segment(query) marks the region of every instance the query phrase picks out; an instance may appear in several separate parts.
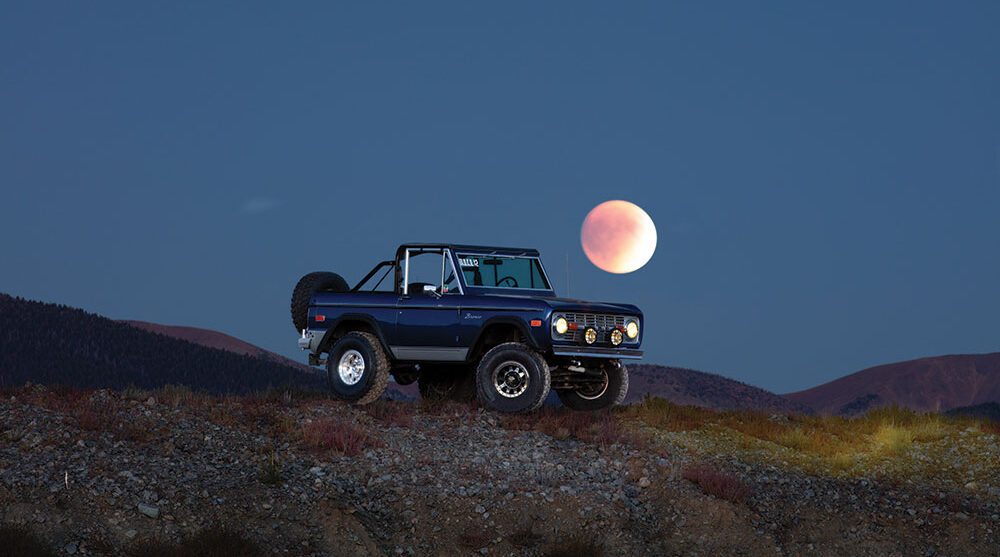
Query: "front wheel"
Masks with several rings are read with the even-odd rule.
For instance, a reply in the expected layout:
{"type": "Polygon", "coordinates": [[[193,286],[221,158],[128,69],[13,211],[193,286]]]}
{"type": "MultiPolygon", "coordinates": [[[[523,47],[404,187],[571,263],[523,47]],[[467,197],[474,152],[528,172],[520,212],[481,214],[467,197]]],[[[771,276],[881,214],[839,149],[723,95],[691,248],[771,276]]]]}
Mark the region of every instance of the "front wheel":
{"type": "Polygon", "coordinates": [[[599,369],[602,380],[578,388],[574,390],[561,390],[557,391],[558,396],[563,405],[573,410],[586,411],[592,411],[619,405],[623,402],[628,390],[628,377],[627,368],[616,359],[603,365],[599,369]]]}
{"type": "Polygon", "coordinates": [[[351,332],[339,339],[330,350],[327,363],[328,381],[332,392],[336,398],[355,404],[367,404],[379,398],[386,387],[390,373],[390,364],[383,348],[375,335],[365,332],[351,332]]]}
{"type": "Polygon", "coordinates": [[[476,384],[479,400],[489,409],[507,413],[529,412],[538,409],[544,401],[550,389],[550,370],[540,355],[521,343],[512,342],[498,345],[486,353],[481,360],[476,371],[476,384]]]}

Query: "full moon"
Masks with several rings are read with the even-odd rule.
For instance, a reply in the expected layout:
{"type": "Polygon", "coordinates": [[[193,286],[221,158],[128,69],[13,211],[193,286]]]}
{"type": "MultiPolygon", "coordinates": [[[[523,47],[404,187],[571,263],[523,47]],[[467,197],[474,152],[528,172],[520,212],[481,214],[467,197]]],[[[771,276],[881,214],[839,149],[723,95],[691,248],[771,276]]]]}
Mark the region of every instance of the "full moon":
{"type": "Polygon", "coordinates": [[[611,200],[600,204],[590,211],[584,220],[581,232],[581,244],[586,255],[591,262],[604,271],[621,274],[632,272],[644,266],[651,258],[655,250],[657,239],[655,225],[647,213],[637,205],[623,200],[611,200]]]}

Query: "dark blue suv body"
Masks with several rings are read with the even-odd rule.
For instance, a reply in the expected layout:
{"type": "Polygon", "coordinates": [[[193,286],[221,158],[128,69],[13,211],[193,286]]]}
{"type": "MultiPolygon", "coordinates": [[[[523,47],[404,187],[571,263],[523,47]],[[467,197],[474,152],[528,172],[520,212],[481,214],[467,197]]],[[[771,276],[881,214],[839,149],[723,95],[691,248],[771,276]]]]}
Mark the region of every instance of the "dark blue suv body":
{"type": "Polygon", "coordinates": [[[565,405],[586,411],[621,403],[627,389],[627,372],[620,360],[641,358],[643,314],[635,305],[589,302],[557,298],[546,275],[537,250],[446,244],[404,244],[398,248],[395,259],[380,263],[353,288],[333,273],[310,273],[299,282],[292,299],[293,318],[300,333],[299,346],[310,352],[310,364],[326,363],[333,393],[346,400],[363,404],[379,397],[390,373],[400,385],[418,381],[423,397],[478,398],[491,409],[514,412],[536,409],[550,389],[556,390],[565,405]]]}

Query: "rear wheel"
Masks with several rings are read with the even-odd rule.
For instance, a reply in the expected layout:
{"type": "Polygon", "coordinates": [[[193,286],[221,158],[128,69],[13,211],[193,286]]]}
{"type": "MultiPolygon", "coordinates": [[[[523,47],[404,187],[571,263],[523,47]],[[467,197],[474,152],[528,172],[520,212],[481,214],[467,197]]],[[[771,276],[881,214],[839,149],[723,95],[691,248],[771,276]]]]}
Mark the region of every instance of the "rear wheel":
{"type": "Polygon", "coordinates": [[[488,351],[481,360],[476,372],[476,383],[479,399],[487,408],[508,413],[530,412],[539,409],[550,391],[550,371],[542,357],[525,345],[517,342],[500,344],[488,351]]]}
{"type": "Polygon", "coordinates": [[[626,367],[617,360],[612,360],[601,366],[598,370],[604,380],[581,386],[573,390],[562,390],[556,391],[563,405],[574,410],[591,411],[619,405],[623,402],[628,390],[628,375],[626,367]]]}
{"type": "Polygon", "coordinates": [[[297,332],[300,332],[308,327],[308,311],[311,298],[316,292],[348,292],[350,289],[346,281],[340,276],[331,272],[312,272],[302,277],[294,288],[290,306],[292,319],[297,332]]]}
{"type": "Polygon", "coordinates": [[[352,332],[337,340],[330,351],[327,363],[328,381],[332,392],[335,397],[354,404],[367,404],[379,398],[385,389],[390,375],[390,363],[377,337],[368,332],[352,332]]]}

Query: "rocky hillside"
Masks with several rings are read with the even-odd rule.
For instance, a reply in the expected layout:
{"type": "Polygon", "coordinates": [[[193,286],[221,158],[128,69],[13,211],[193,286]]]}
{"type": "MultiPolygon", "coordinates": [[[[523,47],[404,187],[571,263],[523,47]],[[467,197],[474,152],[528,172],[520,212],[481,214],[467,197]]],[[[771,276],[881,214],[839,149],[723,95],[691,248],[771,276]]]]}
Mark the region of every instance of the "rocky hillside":
{"type": "Polygon", "coordinates": [[[943,412],[957,407],[970,406],[990,402],[1000,402],[1000,353],[940,356],[888,364],[866,369],[807,390],[782,395],[787,399],[812,408],[820,413],[853,416],[862,414],[873,408],[895,405],[921,411],[943,412]]]}
{"type": "MultiPolygon", "coordinates": [[[[999,487],[971,482],[963,486],[898,476],[892,471],[841,476],[806,472],[781,461],[782,450],[769,449],[762,454],[781,456],[773,461],[762,460],[717,428],[710,412],[702,426],[681,423],[700,412],[661,404],[615,413],[575,414],[556,409],[522,417],[497,415],[469,406],[379,402],[360,410],[322,399],[213,398],[177,388],[152,392],[73,391],[31,387],[0,391],[0,547],[34,545],[62,554],[193,555],[671,555],[683,554],[762,555],[995,555],[1000,533],[999,487]],[[650,427],[661,419],[681,429],[670,432],[650,427]]],[[[952,434],[949,424],[942,442],[974,453],[947,457],[957,472],[984,483],[996,479],[998,463],[982,456],[1000,450],[1000,438],[971,428],[952,434]]]]}
{"type": "Polygon", "coordinates": [[[811,413],[811,409],[804,405],[787,399],[763,389],[715,374],[688,369],[646,364],[633,364],[628,366],[630,377],[630,387],[627,402],[634,403],[648,395],[663,398],[676,404],[723,410],[757,410],[770,413],[811,413]]]}

